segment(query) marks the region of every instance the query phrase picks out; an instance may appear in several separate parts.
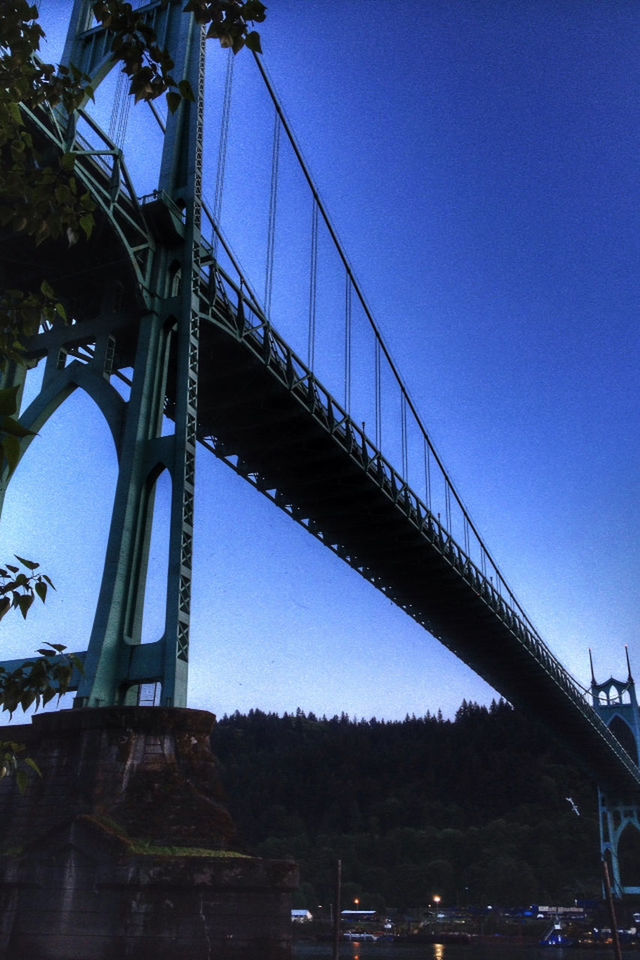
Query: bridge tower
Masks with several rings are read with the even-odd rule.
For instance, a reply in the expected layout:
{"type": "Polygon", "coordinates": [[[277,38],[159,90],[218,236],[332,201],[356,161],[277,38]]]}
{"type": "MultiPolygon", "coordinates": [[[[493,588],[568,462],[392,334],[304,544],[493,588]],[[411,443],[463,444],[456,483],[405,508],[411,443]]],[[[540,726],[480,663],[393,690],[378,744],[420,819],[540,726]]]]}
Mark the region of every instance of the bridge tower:
{"type": "MultiPolygon", "coordinates": [[[[96,226],[90,239],[71,248],[48,240],[35,253],[21,240],[12,265],[0,265],[0,281],[36,291],[46,278],[66,308],[70,323],[54,325],[35,336],[28,344],[27,365],[46,364],[41,389],[20,420],[36,432],[75,389],[82,389],[95,401],[107,421],[118,455],[118,474],[103,575],[88,649],[83,653],[84,675],[78,679],[76,706],[136,705],[142,684],[160,684],[160,705],[186,707],[190,607],[198,376],[199,315],[197,299],[201,276],[201,196],[204,69],[204,34],[192,15],[183,13],[183,0],[169,0],[167,6],[153,0],[135,10],[151,23],[174,62],[173,78],[190,82],[196,102],[182,101],[175,113],[166,116],[158,189],[145,204],[137,199],[127,175],[122,150],[79,109],[70,117],[52,114],[27,117],[27,122],[59,152],[74,155],[75,175],[90,192],[96,205],[96,226]],[[164,632],[156,641],[142,644],[142,625],[156,481],[166,469],[172,482],[164,632]],[[93,145],[84,136],[89,127],[93,145]]],[[[90,0],[74,0],[62,62],[89,75],[94,90],[116,64],[111,55],[109,34],[94,21],[90,0]]],[[[24,386],[25,371],[15,367],[5,377],[3,386],[24,386]]],[[[31,440],[23,441],[23,456],[31,440]]]]}
{"type": "MultiPolygon", "coordinates": [[[[628,842],[633,831],[640,831],[640,807],[637,797],[622,797],[599,787],[599,820],[602,857],[608,862],[614,896],[640,895],[640,865],[636,876],[631,878],[635,884],[625,883],[622,875],[620,850],[623,843],[628,842]]],[[[627,671],[627,680],[619,680],[612,677],[601,683],[596,682],[591,656],[591,691],[593,707],[637,765],[640,753],[640,710],[637,699],[635,684],[631,670],[628,649],[626,649],[627,671]]]]}

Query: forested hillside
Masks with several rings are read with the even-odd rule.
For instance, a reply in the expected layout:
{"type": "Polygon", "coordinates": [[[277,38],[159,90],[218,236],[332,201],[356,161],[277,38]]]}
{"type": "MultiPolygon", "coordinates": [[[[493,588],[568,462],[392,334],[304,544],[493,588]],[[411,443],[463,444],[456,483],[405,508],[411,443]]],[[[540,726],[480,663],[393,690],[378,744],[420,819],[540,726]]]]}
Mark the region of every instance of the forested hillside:
{"type": "Polygon", "coordinates": [[[453,722],[438,716],[408,717],[402,722],[352,720],[345,714],[328,719],[300,712],[282,717],[257,711],[220,719],[213,740],[241,845],[254,854],[275,858],[292,857],[300,863],[302,880],[298,905],[311,909],[331,899],[336,859],[343,860],[344,903],[358,897],[362,905],[406,907],[423,904],[438,892],[446,903],[518,905],[533,903],[572,903],[575,898],[599,895],[599,852],[595,787],[539,726],[501,702],[487,708],[463,702],[453,722]],[[581,814],[574,813],[567,797],[573,798],[581,814]]]}

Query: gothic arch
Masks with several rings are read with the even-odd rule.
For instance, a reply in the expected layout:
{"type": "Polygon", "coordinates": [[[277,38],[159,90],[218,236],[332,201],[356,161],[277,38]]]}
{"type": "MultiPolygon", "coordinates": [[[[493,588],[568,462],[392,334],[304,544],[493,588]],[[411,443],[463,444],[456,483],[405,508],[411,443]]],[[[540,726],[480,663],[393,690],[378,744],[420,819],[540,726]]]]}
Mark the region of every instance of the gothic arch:
{"type": "Polygon", "coordinates": [[[640,832],[637,821],[629,821],[622,831],[618,843],[618,856],[620,873],[626,886],[640,887],[640,832]]]}
{"type": "Polygon", "coordinates": [[[626,720],[616,712],[608,725],[609,728],[621,745],[629,754],[636,764],[638,763],[638,751],[636,741],[632,729],[626,720]]]}
{"type": "MultiPolygon", "coordinates": [[[[63,402],[78,388],[83,389],[97,405],[108,424],[118,456],[120,431],[125,402],[113,387],[102,377],[96,375],[89,366],[76,361],[60,371],[44,385],[37,397],[31,403],[20,419],[22,425],[35,433],[39,431],[63,402]]],[[[21,458],[25,453],[34,437],[27,437],[22,443],[21,458]]]]}

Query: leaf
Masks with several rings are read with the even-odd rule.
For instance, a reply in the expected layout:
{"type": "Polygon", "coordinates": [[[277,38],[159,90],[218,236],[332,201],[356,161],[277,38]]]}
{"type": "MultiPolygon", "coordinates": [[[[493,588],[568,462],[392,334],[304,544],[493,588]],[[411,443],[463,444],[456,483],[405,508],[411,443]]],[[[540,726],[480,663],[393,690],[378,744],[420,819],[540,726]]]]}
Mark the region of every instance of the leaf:
{"type": "Polygon", "coordinates": [[[259,0],[246,0],[242,13],[244,19],[263,23],[266,18],[266,6],[259,0]]]}
{"type": "Polygon", "coordinates": [[[25,791],[28,784],[28,776],[25,770],[19,769],[16,773],[16,782],[19,790],[22,795],[25,791]]]}
{"type": "Polygon", "coordinates": [[[8,112],[11,122],[16,125],[23,126],[23,122],[22,115],[19,105],[16,103],[11,102],[5,105],[4,105],[8,112]]]}
{"type": "Polygon", "coordinates": [[[43,280],[41,284],[40,289],[41,293],[46,297],[50,299],[55,299],[55,292],[47,281],[43,280]]]}
{"type": "Polygon", "coordinates": [[[19,562],[21,564],[25,567],[32,571],[37,569],[40,565],[38,562],[30,561],[21,557],[17,555],[14,555],[19,562]]]}
{"type": "Polygon", "coordinates": [[[19,387],[15,385],[15,387],[0,389],[0,414],[10,416],[17,412],[18,404],[17,396],[18,396],[19,387]]]}
{"type": "Polygon", "coordinates": [[[186,100],[190,102],[195,102],[195,96],[191,85],[188,80],[181,80],[178,85],[178,89],[181,96],[186,100]]]}
{"type": "Polygon", "coordinates": [[[0,419],[0,431],[15,437],[22,438],[29,436],[35,436],[34,432],[25,427],[12,417],[5,416],[0,419]]]}
{"type": "Polygon", "coordinates": [[[36,694],[30,691],[25,693],[20,697],[19,702],[22,710],[26,712],[36,699],[36,694]]]}
{"type": "Polygon", "coordinates": [[[43,581],[38,581],[35,585],[35,592],[43,604],[46,600],[47,590],[47,584],[43,581]]]}
{"type": "Polygon", "coordinates": [[[262,54],[262,50],[260,36],[257,31],[253,31],[248,33],[245,40],[246,46],[252,51],[257,54],[262,54]]]}
{"type": "MultiPolygon", "coordinates": [[[[86,214],[80,218],[79,223],[81,228],[85,234],[86,238],[89,239],[93,230],[94,225],[95,221],[92,214],[86,214]]],[[[58,304],[56,307],[56,309],[62,305],[58,304]]],[[[64,314],[64,318],[66,319],[66,314],[64,314]]]]}
{"type": "Polygon", "coordinates": [[[24,757],[24,763],[30,767],[38,776],[42,777],[41,771],[38,765],[33,758],[29,757],[24,757]]]}
{"type": "Polygon", "coordinates": [[[69,173],[73,173],[74,168],[75,164],[75,156],[71,153],[64,153],[60,158],[60,166],[65,172],[69,173]]]}
{"type": "Polygon", "coordinates": [[[176,112],[182,101],[182,98],[180,94],[174,91],[169,91],[166,95],[167,104],[168,108],[172,114],[176,112]]]}
{"type": "Polygon", "coordinates": [[[20,441],[14,436],[10,435],[6,435],[0,443],[1,451],[8,463],[10,472],[13,473],[20,459],[20,441]]]}
{"type": "Polygon", "coordinates": [[[18,599],[18,604],[17,604],[24,619],[26,619],[29,610],[34,600],[33,594],[23,594],[18,599]]]}
{"type": "Polygon", "coordinates": [[[2,619],[11,607],[11,602],[9,597],[4,597],[0,598],[0,620],[2,619]]]}

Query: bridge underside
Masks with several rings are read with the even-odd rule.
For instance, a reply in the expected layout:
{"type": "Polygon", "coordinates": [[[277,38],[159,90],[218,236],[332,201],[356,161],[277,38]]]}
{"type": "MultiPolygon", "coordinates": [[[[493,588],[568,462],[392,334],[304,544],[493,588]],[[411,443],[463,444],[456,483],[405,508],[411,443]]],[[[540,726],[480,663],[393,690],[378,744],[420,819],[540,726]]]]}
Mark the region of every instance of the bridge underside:
{"type": "Polygon", "coordinates": [[[545,669],[531,651],[506,607],[499,606],[472,569],[461,569],[459,555],[441,540],[438,529],[417,516],[409,501],[378,471],[361,444],[332,428],[327,412],[302,382],[294,383],[285,365],[265,363],[264,342],[232,334],[233,318],[220,304],[214,313],[221,323],[204,323],[201,332],[201,367],[208,375],[201,379],[199,406],[199,436],[213,451],[327,545],[413,617],[508,700],[538,718],[550,717],[563,742],[581,758],[589,757],[588,767],[604,782],[629,785],[611,753],[566,694],[551,664],[545,669]]]}

